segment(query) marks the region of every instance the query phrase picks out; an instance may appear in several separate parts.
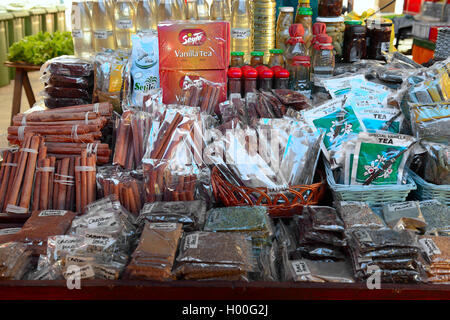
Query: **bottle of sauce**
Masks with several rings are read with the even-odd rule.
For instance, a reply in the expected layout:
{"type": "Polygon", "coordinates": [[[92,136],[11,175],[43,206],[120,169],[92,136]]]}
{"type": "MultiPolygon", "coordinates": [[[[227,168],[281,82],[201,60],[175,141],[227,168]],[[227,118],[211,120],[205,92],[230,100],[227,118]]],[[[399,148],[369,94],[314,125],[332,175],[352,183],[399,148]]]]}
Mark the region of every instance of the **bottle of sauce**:
{"type": "Polygon", "coordinates": [[[387,21],[381,18],[371,18],[373,19],[368,19],[366,24],[367,28],[367,58],[369,59],[384,60],[383,52],[389,52],[390,45],[390,41],[392,26],[392,22],[387,21]]]}
{"type": "Polygon", "coordinates": [[[244,52],[240,51],[234,51],[232,52],[231,53],[231,61],[230,66],[233,67],[242,67],[244,64],[244,52]]]}
{"type": "Polygon", "coordinates": [[[362,21],[356,20],[345,21],[344,44],[344,62],[350,63],[361,60],[366,58],[366,30],[364,26],[362,26],[362,21]]]}
{"type": "Polygon", "coordinates": [[[332,77],[334,72],[335,63],[335,59],[333,50],[332,39],[329,35],[322,34],[317,37],[318,43],[318,49],[315,53],[313,64],[313,78],[314,86],[318,92],[323,90],[320,80],[332,77]]]}
{"type": "Polygon", "coordinates": [[[304,30],[302,24],[293,24],[289,30],[291,38],[287,42],[288,47],[285,54],[286,62],[286,68],[290,74],[289,83],[289,87],[291,90],[302,91],[308,90],[309,84],[309,69],[304,68],[306,64],[310,63],[310,58],[307,51],[303,38],[304,30]]]}
{"type": "Polygon", "coordinates": [[[289,87],[289,81],[290,75],[288,70],[281,68],[279,69],[278,69],[273,73],[275,73],[274,88],[277,89],[288,89],[289,87]]]}
{"type": "Polygon", "coordinates": [[[232,67],[228,69],[228,96],[231,94],[236,93],[241,94],[242,88],[241,89],[242,77],[242,71],[240,68],[236,67],[232,67]]]}
{"type": "Polygon", "coordinates": [[[263,65],[264,59],[264,52],[258,51],[252,51],[251,54],[251,60],[250,65],[253,67],[260,66],[258,65],[263,65]]]}
{"type": "Polygon", "coordinates": [[[285,59],[283,53],[284,51],[281,49],[271,49],[270,52],[271,56],[270,56],[268,65],[270,68],[274,66],[280,66],[284,68],[285,66],[285,59]]]}
{"type": "Polygon", "coordinates": [[[257,89],[257,78],[258,74],[256,69],[251,67],[249,68],[245,68],[243,72],[244,82],[244,97],[245,97],[247,93],[252,92],[257,89]]]}

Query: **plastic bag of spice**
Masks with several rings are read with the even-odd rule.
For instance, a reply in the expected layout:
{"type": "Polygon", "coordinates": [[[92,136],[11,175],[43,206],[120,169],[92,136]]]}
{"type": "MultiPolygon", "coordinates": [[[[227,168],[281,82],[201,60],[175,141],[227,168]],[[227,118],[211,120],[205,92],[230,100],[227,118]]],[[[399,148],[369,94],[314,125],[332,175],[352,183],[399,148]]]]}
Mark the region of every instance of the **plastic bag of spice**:
{"type": "Polygon", "coordinates": [[[337,247],[343,247],[347,245],[344,235],[340,232],[329,231],[313,230],[312,223],[311,219],[307,215],[303,216],[294,216],[294,224],[295,232],[298,233],[298,243],[302,246],[306,244],[311,244],[318,243],[325,244],[337,247]]]}
{"type": "Polygon", "coordinates": [[[25,274],[31,267],[31,252],[27,248],[25,244],[17,242],[9,242],[0,245],[0,280],[21,280],[25,274]]]}
{"type": "Polygon", "coordinates": [[[311,107],[311,101],[304,95],[298,92],[292,90],[286,89],[273,89],[272,91],[273,93],[281,102],[287,108],[291,108],[295,110],[303,110],[307,109],[311,107]]]}
{"type": "Polygon", "coordinates": [[[379,229],[385,227],[383,220],[376,214],[372,210],[368,204],[364,202],[348,201],[335,201],[336,210],[343,221],[346,230],[354,228],[364,228],[379,229]]]}
{"type": "Polygon", "coordinates": [[[331,207],[323,206],[305,206],[304,208],[303,215],[309,217],[311,224],[313,230],[318,231],[323,231],[344,232],[344,224],[338,215],[335,209],[331,207]]]}
{"type": "Polygon", "coordinates": [[[427,234],[436,234],[441,235],[450,236],[450,207],[439,201],[433,198],[432,200],[419,201],[419,208],[427,224],[427,234]]]}
{"type": "Polygon", "coordinates": [[[425,148],[426,151],[424,160],[423,161],[423,176],[426,181],[439,185],[443,185],[450,184],[450,146],[443,139],[442,142],[436,141],[421,140],[420,145],[425,148]]]}
{"type": "Polygon", "coordinates": [[[386,222],[391,228],[396,229],[425,230],[426,226],[426,223],[422,214],[419,206],[419,202],[415,201],[405,201],[407,202],[394,203],[383,205],[383,212],[384,218],[386,222]]]}
{"type": "Polygon", "coordinates": [[[450,124],[450,102],[437,102],[439,103],[417,104],[410,105],[411,117],[411,127],[416,138],[424,138],[449,137],[450,135],[448,128],[450,124]]]}

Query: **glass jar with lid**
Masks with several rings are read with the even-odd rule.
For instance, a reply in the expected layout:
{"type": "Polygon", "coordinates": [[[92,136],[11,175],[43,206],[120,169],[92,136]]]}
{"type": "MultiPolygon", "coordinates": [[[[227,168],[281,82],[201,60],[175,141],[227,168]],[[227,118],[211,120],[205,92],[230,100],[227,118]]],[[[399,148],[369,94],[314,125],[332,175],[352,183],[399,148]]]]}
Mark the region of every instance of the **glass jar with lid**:
{"type": "Polygon", "coordinates": [[[241,94],[242,72],[241,68],[236,67],[232,67],[228,69],[228,95],[235,93],[241,94]]]}
{"type": "Polygon", "coordinates": [[[308,51],[310,47],[312,39],[312,18],[313,12],[311,8],[299,7],[297,11],[297,14],[295,19],[295,23],[300,23],[303,25],[304,31],[303,40],[305,41],[305,45],[308,51]]]}
{"type": "Polygon", "coordinates": [[[323,17],[336,17],[341,15],[342,13],[343,0],[319,0],[318,3],[318,16],[323,17]]]}
{"type": "Polygon", "coordinates": [[[367,29],[367,58],[370,59],[383,60],[383,56],[382,52],[389,52],[390,46],[390,42],[392,27],[392,22],[382,18],[373,18],[371,19],[367,19],[366,23],[367,29]]]}
{"type": "Polygon", "coordinates": [[[276,33],[276,48],[286,50],[286,42],[289,38],[289,28],[293,22],[293,17],[294,7],[279,7],[279,15],[277,20],[276,33]]]}
{"type": "Polygon", "coordinates": [[[240,67],[244,65],[244,52],[240,51],[235,51],[231,52],[231,58],[230,67],[240,67]]]}
{"type": "Polygon", "coordinates": [[[344,62],[353,62],[358,61],[361,59],[365,59],[366,55],[366,28],[362,25],[362,21],[356,20],[345,21],[344,44],[344,62]]]}
{"type": "Polygon", "coordinates": [[[333,40],[332,44],[334,48],[334,50],[336,61],[341,61],[343,54],[344,36],[345,26],[344,22],[344,18],[340,16],[341,17],[318,17],[316,21],[319,22],[325,23],[326,27],[326,34],[330,36],[333,40]]]}
{"type": "Polygon", "coordinates": [[[258,65],[263,65],[264,59],[264,52],[260,51],[252,51],[251,54],[251,60],[250,65],[253,67],[260,66],[258,65]]]}
{"type": "Polygon", "coordinates": [[[257,76],[258,74],[256,69],[252,67],[248,68],[243,69],[244,84],[244,97],[245,97],[247,93],[252,92],[257,89],[257,76]]]}
{"type": "Polygon", "coordinates": [[[313,66],[313,81],[316,88],[321,86],[321,79],[332,77],[334,72],[335,63],[335,59],[333,50],[332,39],[329,35],[322,34],[317,37],[318,45],[318,49],[314,55],[313,66]]]}
{"type": "Polygon", "coordinates": [[[270,52],[271,56],[270,56],[268,65],[269,67],[278,66],[285,67],[285,59],[283,53],[284,51],[281,49],[271,49],[270,52]]]}

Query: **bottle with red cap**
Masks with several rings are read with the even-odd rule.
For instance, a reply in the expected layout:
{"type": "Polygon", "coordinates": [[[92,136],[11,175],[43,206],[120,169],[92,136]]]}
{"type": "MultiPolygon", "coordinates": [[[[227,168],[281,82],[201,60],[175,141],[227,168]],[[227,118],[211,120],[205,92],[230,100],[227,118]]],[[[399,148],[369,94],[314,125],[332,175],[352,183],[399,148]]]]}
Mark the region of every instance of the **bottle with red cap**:
{"type": "Polygon", "coordinates": [[[311,61],[313,61],[313,59],[315,51],[319,49],[318,47],[318,43],[317,39],[318,35],[322,34],[326,34],[326,24],[322,22],[317,22],[313,24],[313,36],[311,45],[309,54],[310,52],[311,61]]]}
{"type": "Polygon", "coordinates": [[[287,48],[285,56],[286,60],[286,69],[290,72],[289,85],[289,89],[290,89],[307,93],[310,88],[309,70],[310,66],[310,59],[303,38],[304,29],[302,24],[292,24],[289,30],[291,36],[287,42],[287,48]]]}
{"type": "Polygon", "coordinates": [[[315,88],[321,88],[322,86],[320,80],[323,79],[328,78],[333,76],[335,64],[335,59],[333,51],[332,38],[326,34],[322,34],[317,36],[317,43],[318,49],[314,55],[313,68],[313,80],[315,88]]]}
{"type": "Polygon", "coordinates": [[[242,88],[242,72],[241,68],[236,67],[232,67],[228,69],[228,95],[235,93],[241,94],[242,88]]]}
{"type": "Polygon", "coordinates": [[[274,89],[289,89],[289,79],[290,75],[289,71],[283,68],[276,66],[272,68],[271,68],[274,72],[275,77],[274,78],[274,89]]]}
{"type": "Polygon", "coordinates": [[[258,72],[258,88],[267,91],[271,89],[272,89],[272,82],[274,74],[273,70],[272,70],[266,66],[259,66],[256,68],[258,72]]]}
{"type": "Polygon", "coordinates": [[[252,67],[248,66],[243,66],[242,69],[244,81],[244,89],[243,93],[244,97],[245,97],[247,93],[252,92],[257,89],[257,79],[258,73],[256,69],[252,67]]]}

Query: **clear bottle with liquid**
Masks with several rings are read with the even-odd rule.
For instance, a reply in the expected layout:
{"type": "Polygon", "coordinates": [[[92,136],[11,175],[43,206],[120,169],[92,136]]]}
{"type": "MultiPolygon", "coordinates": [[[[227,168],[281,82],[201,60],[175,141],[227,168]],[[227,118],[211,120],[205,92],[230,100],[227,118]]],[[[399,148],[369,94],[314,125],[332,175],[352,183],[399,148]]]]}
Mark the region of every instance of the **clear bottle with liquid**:
{"type": "Polygon", "coordinates": [[[158,20],[159,22],[164,21],[181,20],[180,9],[177,0],[160,0],[158,7],[158,20]]]}
{"type": "Polygon", "coordinates": [[[157,26],[158,20],[157,15],[156,0],[138,0],[136,10],[136,32],[148,32],[151,30],[157,30],[157,26]]]}
{"type": "Polygon", "coordinates": [[[209,6],[207,1],[205,0],[197,0],[197,6],[198,20],[209,20],[210,18],[209,6]]]}
{"type": "Polygon", "coordinates": [[[286,42],[290,37],[289,32],[289,28],[293,23],[293,19],[294,19],[293,15],[294,9],[293,7],[280,7],[279,10],[280,12],[277,20],[276,35],[276,48],[279,49],[286,50],[286,42]]]}
{"type": "Polygon", "coordinates": [[[235,0],[232,7],[231,22],[231,51],[242,52],[245,54],[244,59],[245,63],[248,63],[250,59],[250,52],[253,51],[252,46],[252,29],[251,12],[250,7],[249,0],[235,0]]]}
{"type": "Polygon", "coordinates": [[[92,8],[92,21],[94,41],[94,48],[95,52],[99,52],[103,49],[111,49],[115,50],[117,47],[115,36],[113,28],[112,16],[110,14],[109,8],[105,0],[94,0],[92,8]]]}
{"type": "Polygon", "coordinates": [[[213,20],[225,21],[225,1],[227,0],[213,0],[210,9],[210,19],[213,20]]]}
{"type": "Polygon", "coordinates": [[[191,20],[196,20],[198,19],[198,15],[197,2],[196,0],[187,0],[187,15],[186,19],[191,20]]]}
{"type": "Polygon", "coordinates": [[[231,22],[232,3],[232,0],[225,0],[224,2],[225,8],[224,6],[224,11],[225,21],[231,22]]]}
{"type": "Polygon", "coordinates": [[[86,1],[76,1],[72,2],[72,34],[74,46],[74,52],[76,56],[83,58],[88,58],[93,52],[92,24],[91,17],[86,1]]]}
{"type": "Polygon", "coordinates": [[[176,0],[177,2],[179,12],[180,20],[184,20],[187,19],[187,8],[185,0],[176,0]]]}
{"type": "Polygon", "coordinates": [[[115,34],[117,43],[117,47],[121,49],[131,49],[132,44],[131,41],[131,35],[136,33],[136,12],[133,0],[119,0],[114,3],[114,12],[115,34]]]}

